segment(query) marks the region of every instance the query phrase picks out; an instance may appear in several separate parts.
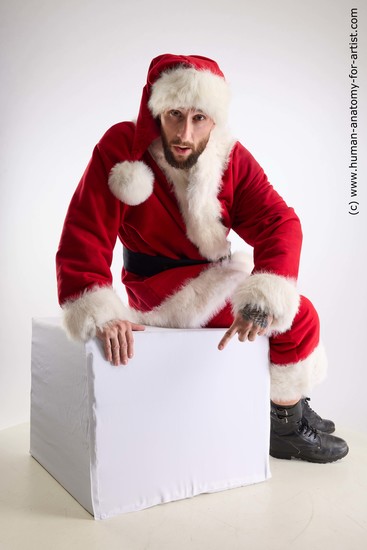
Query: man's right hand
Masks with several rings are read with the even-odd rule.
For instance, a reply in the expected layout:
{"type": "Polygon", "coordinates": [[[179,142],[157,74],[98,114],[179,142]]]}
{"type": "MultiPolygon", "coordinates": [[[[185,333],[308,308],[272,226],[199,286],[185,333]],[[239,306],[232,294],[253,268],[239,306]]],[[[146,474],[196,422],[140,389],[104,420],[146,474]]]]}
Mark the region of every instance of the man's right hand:
{"type": "Polygon", "coordinates": [[[102,342],[106,360],[117,366],[121,364],[126,365],[133,356],[134,352],[134,341],[132,331],[141,331],[146,330],[144,326],[127,321],[119,320],[108,322],[102,329],[97,329],[96,337],[102,342]]]}

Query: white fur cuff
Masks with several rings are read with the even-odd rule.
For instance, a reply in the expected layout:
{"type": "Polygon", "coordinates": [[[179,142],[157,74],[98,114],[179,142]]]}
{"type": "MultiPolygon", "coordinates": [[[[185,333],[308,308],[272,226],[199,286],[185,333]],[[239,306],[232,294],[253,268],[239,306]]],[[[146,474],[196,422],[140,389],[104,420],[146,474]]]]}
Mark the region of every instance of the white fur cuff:
{"type": "Polygon", "coordinates": [[[276,402],[285,402],[297,399],[301,396],[308,396],[313,387],[321,382],[326,377],[327,367],[327,359],[324,347],[321,342],[312,353],[305,359],[297,363],[285,365],[270,364],[271,386],[271,399],[276,402]]]}
{"type": "Polygon", "coordinates": [[[85,292],[81,297],[71,301],[66,302],[63,306],[63,323],[68,335],[72,340],[85,341],[95,336],[97,328],[101,328],[107,322],[117,319],[133,321],[133,311],[126,307],[122,302],[115,292],[111,287],[97,287],[92,290],[85,292]]]}
{"type": "Polygon", "coordinates": [[[238,288],[232,299],[233,309],[236,314],[247,305],[256,306],[268,314],[273,315],[273,321],[271,327],[272,331],[280,333],[284,332],[290,328],[299,307],[300,298],[293,279],[269,273],[257,273],[249,277],[244,284],[238,288]]]}

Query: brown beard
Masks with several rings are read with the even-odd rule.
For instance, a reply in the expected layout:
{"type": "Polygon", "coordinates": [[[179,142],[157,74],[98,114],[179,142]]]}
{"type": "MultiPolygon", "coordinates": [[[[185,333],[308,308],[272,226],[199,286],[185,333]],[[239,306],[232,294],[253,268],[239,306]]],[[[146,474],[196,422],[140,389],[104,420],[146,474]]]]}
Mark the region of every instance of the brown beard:
{"type": "Polygon", "coordinates": [[[161,128],[161,134],[164,153],[166,161],[173,167],[179,169],[184,169],[186,170],[192,168],[196,163],[199,157],[205,149],[207,144],[209,140],[209,137],[201,141],[195,149],[192,143],[181,142],[180,140],[174,140],[169,144],[164,133],[161,128]],[[192,149],[192,153],[188,157],[181,161],[177,161],[172,152],[169,145],[175,145],[187,146],[192,149]]]}

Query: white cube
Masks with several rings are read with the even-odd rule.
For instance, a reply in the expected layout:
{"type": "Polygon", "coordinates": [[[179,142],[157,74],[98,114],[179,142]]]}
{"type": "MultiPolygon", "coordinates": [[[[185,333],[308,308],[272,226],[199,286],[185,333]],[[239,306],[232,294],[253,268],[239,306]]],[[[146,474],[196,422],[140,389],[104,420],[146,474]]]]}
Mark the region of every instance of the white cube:
{"type": "Polygon", "coordinates": [[[97,519],[103,519],[126,512],[135,511],[161,503],[260,482],[269,478],[269,401],[268,341],[263,336],[253,343],[239,343],[235,338],[221,353],[216,348],[224,331],[216,329],[165,329],[149,327],[143,332],[134,332],[135,355],[127,366],[114,367],[104,360],[99,340],[91,340],[84,345],[69,342],[57,318],[33,320],[31,416],[31,454],[77,501],[97,519]]]}

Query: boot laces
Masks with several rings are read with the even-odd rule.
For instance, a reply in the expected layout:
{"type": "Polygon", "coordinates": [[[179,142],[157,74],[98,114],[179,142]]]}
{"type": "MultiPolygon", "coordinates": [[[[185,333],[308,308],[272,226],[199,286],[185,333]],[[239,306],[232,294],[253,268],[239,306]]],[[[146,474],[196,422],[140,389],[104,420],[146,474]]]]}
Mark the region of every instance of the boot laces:
{"type": "Polygon", "coordinates": [[[304,400],[306,406],[310,413],[312,413],[313,417],[317,419],[318,420],[322,420],[322,419],[312,408],[309,403],[310,399],[309,397],[306,397],[304,400]]]}
{"type": "Polygon", "coordinates": [[[298,430],[301,434],[306,436],[307,437],[312,437],[315,439],[318,433],[318,430],[310,425],[309,424],[307,420],[303,416],[298,422],[298,430]]]}

